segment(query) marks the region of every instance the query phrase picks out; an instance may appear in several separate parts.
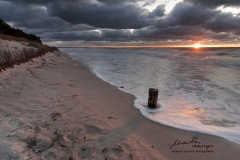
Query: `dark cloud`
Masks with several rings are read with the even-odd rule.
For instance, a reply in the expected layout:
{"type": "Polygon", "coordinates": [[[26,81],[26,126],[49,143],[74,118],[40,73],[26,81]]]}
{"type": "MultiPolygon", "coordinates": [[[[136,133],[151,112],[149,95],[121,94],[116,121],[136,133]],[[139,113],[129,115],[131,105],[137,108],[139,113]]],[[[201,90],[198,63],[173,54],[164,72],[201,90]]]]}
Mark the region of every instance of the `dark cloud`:
{"type": "Polygon", "coordinates": [[[107,4],[114,4],[127,3],[125,2],[129,3],[133,3],[141,0],[96,0],[99,2],[107,4]]]}
{"type": "Polygon", "coordinates": [[[171,27],[161,28],[155,28],[141,29],[135,32],[137,38],[152,40],[159,40],[170,39],[174,40],[185,39],[185,40],[192,39],[196,39],[202,37],[207,33],[205,29],[201,27],[196,26],[192,27],[188,26],[185,27],[181,26],[169,26],[171,27]]]}
{"type": "Polygon", "coordinates": [[[6,2],[11,2],[16,4],[27,5],[45,5],[49,3],[55,2],[58,0],[2,0],[6,2]]]}
{"type": "Polygon", "coordinates": [[[224,13],[218,10],[215,10],[207,8],[201,5],[194,5],[182,2],[181,2],[177,4],[176,5],[170,13],[165,19],[160,19],[155,25],[156,27],[161,28],[166,28],[169,26],[190,26],[194,27],[199,26],[217,33],[222,32],[236,32],[238,29],[240,25],[240,18],[237,16],[233,16],[233,14],[229,13],[224,13]]]}
{"type": "Polygon", "coordinates": [[[103,36],[101,37],[105,39],[103,40],[109,40],[111,41],[116,40],[114,41],[118,40],[116,41],[120,40],[119,41],[121,40],[126,41],[134,39],[134,34],[129,30],[115,30],[117,31],[113,30],[103,30],[101,35],[103,36]]]}
{"type": "Polygon", "coordinates": [[[237,16],[233,16],[233,14],[229,13],[224,13],[218,10],[215,10],[207,8],[199,4],[197,5],[192,5],[187,3],[181,2],[174,7],[174,8],[167,19],[166,20],[167,25],[176,26],[178,25],[183,26],[193,26],[197,25],[217,33],[222,32],[234,32],[239,28],[240,24],[240,18],[237,16]]]}
{"type": "Polygon", "coordinates": [[[152,42],[163,41],[171,43],[175,41],[200,41],[204,38],[211,41],[215,40],[228,41],[239,38],[238,36],[226,33],[215,33],[210,31],[206,31],[204,28],[194,27],[196,28],[190,27],[183,27],[177,26],[179,27],[170,27],[162,29],[155,28],[151,28],[139,29],[132,32],[128,30],[101,30],[101,32],[97,30],[89,32],[83,32],[79,33],[77,32],[55,33],[49,33],[43,34],[43,38],[47,41],[75,41],[94,42],[98,42],[96,41],[103,42],[115,43],[124,42],[138,42],[140,41],[150,43],[152,42]]]}
{"type": "Polygon", "coordinates": [[[205,8],[199,5],[200,6],[194,6],[183,3],[178,3],[174,9],[170,14],[170,16],[169,18],[173,20],[173,24],[178,25],[184,25],[182,26],[189,25],[197,25],[201,24],[205,22],[215,15],[215,12],[211,10],[205,8]]]}
{"type": "Polygon", "coordinates": [[[217,33],[219,34],[213,33],[211,33],[203,37],[209,39],[222,40],[220,41],[227,40],[232,40],[238,37],[235,35],[233,35],[229,33],[217,33]]]}
{"type": "Polygon", "coordinates": [[[238,17],[234,17],[232,14],[228,13],[223,13],[219,12],[217,15],[202,25],[205,28],[213,31],[218,33],[219,32],[235,32],[239,29],[240,23],[240,18],[238,17]]]}
{"type": "MultiPolygon", "coordinates": [[[[2,0],[5,1],[12,2],[17,4],[26,5],[45,5],[61,2],[65,2],[63,1],[65,0],[2,0]]],[[[142,1],[140,0],[95,0],[99,2],[99,3],[103,3],[111,5],[115,4],[128,3],[134,3],[138,1],[142,1]]],[[[85,4],[89,4],[93,2],[92,0],[66,0],[68,1],[64,1],[67,3],[76,4],[74,5],[85,4]]],[[[150,0],[152,1],[154,0],[150,0]]]]}
{"type": "Polygon", "coordinates": [[[148,25],[146,19],[146,10],[139,8],[134,5],[130,4],[125,4],[119,5],[109,6],[105,4],[92,3],[87,5],[82,6],[78,6],[67,1],[65,2],[61,2],[55,3],[50,5],[49,12],[51,16],[54,16],[59,17],[64,20],[68,22],[73,24],[77,24],[81,23],[89,25],[96,27],[107,28],[117,29],[121,29],[134,28],[132,29],[140,28],[144,27],[148,25]]]}
{"type": "Polygon", "coordinates": [[[151,18],[161,17],[164,16],[165,9],[165,5],[160,5],[155,8],[157,9],[155,9],[150,13],[149,13],[148,17],[151,18]]]}
{"type": "Polygon", "coordinates": [[[98,2],[103,3],[110,5],[117,5],[125,3],[126,5],[126,3],[129,4],[133,4],[137,2],[141,2],[143,5],[144,6],[150,5],[158,0],[150,0],[146,1],[142,0],[97,0],[98,2]]]}
{"type": "Polygon", "coordinates": [[[76,40],[91,41],[126,41],[135,39],[130,30],[115,30],[107,29],[99,30],[95,29],[97,30],[86,31],[78,32],[75,31],[71,32],[59,32],[53,33],[51,32],[42,34],[44,35],[43,38],[58,41],[56,40],[65,41],[72,41],[76,40]]]}
{"type": "Polygon", "coordinates": [[[240,6],[240,1],[238,0],[185,0],[183,1],[191,3],[195,5],[199,4],[204,5],[210,7],[226,6],[240,6]]]}
{"type": "Polygon", "coordinates": [[[24,27],[30,29],[44,29],[53,28],[64,27],[69,25],[69,23],[64,21],[57,17],[50,17],[47,12],[46,8],[37,6],[27,7],[19,6],[12,3],[0,1],[0,12],[1,10],[0,18],[4,19],[5,21],[9,21],[14,23],[14,27],[24,27]]]}
{"type": "Polygon", "coordinates": [[[200,5],[198,5],[194,6],[186,3],[181,2],[179,3],[178,3],[170,13],[166,20],[167,25],[175,26],[179,25],[184,26],[191,26],[200,25],[204,23],[216,15],[216,11],[212,10],[211,10],[200,5]]]}
{"type": "MultiPolygon", "coordinates": [[[[17,4],[26,5],[24,6],[31,5],[46,5],[59,2],[62,0],[4,0],[2,1],[11,2],[17,4]]],[[[86,4],[91,2],[91,0],[68,0],[67,2],[74,4],[86,4]]]]}
{"type": "Polygon", "coordinates": [[[176,27],[161,28],[163,29],[155,28],[146,28],[134,30],[133,31],[129,30],[117,30],[109,29],[95,30],[84,32],[79,32],[81,33],[76,32],[54,33],[48,33],[44,34],[46,39],[48,38],[53,40],[70,41],[76,40],[93,41],[131,41],[148,40],[153,41],[170,39],[174,40],[183,39],[187,40],[189,39],[193,39],[193,37],[200,37],[206,35],[205,30],[204,28],[194,27],[190,27],[174,26],[176,27]]]}
{"type": "Polygon", "coordinates": [[[53,33],[49,33],[43,34],[42,38],[45,39],[49,40],[66,41],[82,40],[87,41],[100,41],[102,36],[98,32],[94,31],[90,31],[92,32],[67,32],[53,33]]]}
{"type": "Polygon", "coordinates": [[[53,33],[58,32],[58,33],[70,31],[90,31],[96,29],[95,27],[90,26],[83,24],[78,24],[76,25],[71,25],[58,27],[52,28],[43,28],[37,29],[35,28],[31,29],[23,27],[19,27],[23,30],[29,33],[34,34],[38,34],[49,33],[49,32],[53,33]]]}
{"type": "Polygon", "coordinates": [[[203,39],[214,40],[229,41],[232,39],[239,39],[240,31],[240,16],[234,16],[230,13],[224,13],[214,8],[221,5],[228,6],[238,6],[240,2],[236,1],[227,1],[219,0],[213,1],[187,0],[177,3],[173,9],[169,14],[165,14],[165,5],[156,5],[156,8],[151,12],[143,8],[156,0],[147,1],[139,0],[70,0],[66,1],[62,0],[4,0],[0,0],[0,18],[27,32],[33,34],[40,36],[43,41],[75,41],[80,40],[86,42],[110,42],[115,43],[140,42],[149,43],[159,41],[164,41],[169,42],[178,40],[183,41],[199,40],[203,39]]]}

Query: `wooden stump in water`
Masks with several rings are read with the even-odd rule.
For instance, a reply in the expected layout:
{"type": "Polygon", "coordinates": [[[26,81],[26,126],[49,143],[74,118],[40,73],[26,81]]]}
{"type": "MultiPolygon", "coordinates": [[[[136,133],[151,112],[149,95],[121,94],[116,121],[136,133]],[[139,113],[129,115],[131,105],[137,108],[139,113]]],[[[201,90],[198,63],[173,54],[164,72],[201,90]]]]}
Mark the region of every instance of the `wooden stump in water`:
{"type": "Polygon", "coordinates": [[[152,108],[156,108],[157,107],[158,93],[159,92],[158,89],[150,88],[149,91],[148,106],[148,107],[152,108]]]}

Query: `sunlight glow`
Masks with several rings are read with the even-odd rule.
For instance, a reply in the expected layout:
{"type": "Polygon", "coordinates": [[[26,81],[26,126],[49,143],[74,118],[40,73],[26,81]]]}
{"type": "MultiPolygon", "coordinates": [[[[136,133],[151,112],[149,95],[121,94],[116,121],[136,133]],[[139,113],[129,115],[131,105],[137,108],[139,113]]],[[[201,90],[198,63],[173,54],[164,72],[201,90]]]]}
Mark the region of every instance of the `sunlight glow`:
{"type": "Polygon", "coordinates": [[[147,5],[145,5],[147,3],[139,2],[139,5],[144,5],[143,9],[144,8],[150,11],[151,12],[159,5],[165,4],[166,5],[165,8],[165,13],[168,14],[170,13],[177,3],[182,1],[184,0],[157,0],[153,1],[147,5]]]}
{"type": "Polygon", "coordinates": [[[187,109],[180,111],[180,115],[181,114],[188,117],[195,117],[201,113],[203,111],[199,108],[195,108],[191,110],[187,109]]]}
{"type": "Polygon", "coordinates": [[[133,33],[134,31],[134,29],[130,29],[130,32],[133,33]]]}
{"type": "Polygon", "coordinates": [[[225,7],[221,6],[216,9],[219,10],[223,12],[224,13],[232,13],[234,16],[238,16],[236,15],[240,14],[240,7],[225,7]]]}
{"type": "Polygon", "coordinates": [[[93,30],[95,31],[99,34],[102,34],[102,31],[97,29],[93,30]]]}
{"type": "Polygon", "coordinates": [[[200,48],[202,46],[198,43],[194,45],[194,48],[200,48]]]}
{"type": "Polygon", "coordinates": [[[183,0],[168,0],[170,1],[166,1],[166,5],[165,10],[166,8],[166,13],[170,13],[173,9],[177,3],[181,2],[183,0]]]}

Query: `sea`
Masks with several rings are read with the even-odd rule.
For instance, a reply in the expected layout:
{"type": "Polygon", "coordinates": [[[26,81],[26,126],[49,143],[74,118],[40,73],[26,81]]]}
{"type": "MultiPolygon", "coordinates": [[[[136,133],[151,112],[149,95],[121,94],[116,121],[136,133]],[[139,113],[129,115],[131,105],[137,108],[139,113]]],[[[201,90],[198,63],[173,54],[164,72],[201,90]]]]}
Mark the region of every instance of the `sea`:
{"type": "Polygon", "coordinates": [[[147,118],[158,123],[179,129],[213,135],[224,138],[235,143],[240,144],[240,48],[60,48],[60,50],[68,54],[74,59],[79,61],[87,67],[98,77],[123,91],[131,94],[135,96],[134,106],[147,118]],[[159,90],[158,101],[158,109],[150,109],[147,107],[148,99],[148,94],[149,88],[155,88],[159,90]]]}

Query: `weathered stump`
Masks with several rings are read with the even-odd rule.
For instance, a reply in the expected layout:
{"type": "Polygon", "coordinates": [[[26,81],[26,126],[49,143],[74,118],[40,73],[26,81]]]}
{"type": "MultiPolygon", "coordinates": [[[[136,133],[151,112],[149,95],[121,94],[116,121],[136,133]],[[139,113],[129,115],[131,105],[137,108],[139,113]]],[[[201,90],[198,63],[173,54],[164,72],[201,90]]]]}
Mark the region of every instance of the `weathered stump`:
{"type": "Polygon", "coordinates": [[[152,108],[156,108],[157,107],[158,93],[159,92],[158,89],[150,88],[149,91],[148,106],[148,107],[152,108]]]}

